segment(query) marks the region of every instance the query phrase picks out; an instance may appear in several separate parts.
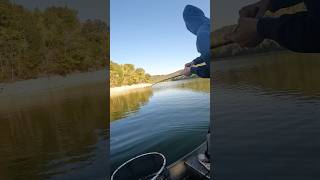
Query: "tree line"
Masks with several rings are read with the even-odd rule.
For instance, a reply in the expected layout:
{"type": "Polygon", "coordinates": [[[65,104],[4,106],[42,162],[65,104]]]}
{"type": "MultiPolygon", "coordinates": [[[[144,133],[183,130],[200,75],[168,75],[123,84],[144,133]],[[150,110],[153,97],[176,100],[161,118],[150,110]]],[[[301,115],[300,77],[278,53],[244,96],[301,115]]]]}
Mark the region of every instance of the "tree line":
{"type": "Polygon", "coordinates": [[[13,81],[57,74],[64,75],[75,72],[83,72],[96,70],[106,67],[109,58],[109,32],[107,24],[100,20],[87,20],[84,22],[80,21],[76,11],[67,7],[50,7],[44,10],[35,9],[31,11],[20,5],[13,4],[8,0],[0,0],[0,82],[7,81],[13,81]]]}
{"type": "Polygon", "coordinates": [[[131,64],[118,64],[114,62],[111,61],[110,64],[110,86],[113,87],[117,87],[127,85],[131,85],[141,83],[150,83],[151,81],[151,75],[147,74],[144,69],[140,68],[135,68],[135,66],[131,64]]]}

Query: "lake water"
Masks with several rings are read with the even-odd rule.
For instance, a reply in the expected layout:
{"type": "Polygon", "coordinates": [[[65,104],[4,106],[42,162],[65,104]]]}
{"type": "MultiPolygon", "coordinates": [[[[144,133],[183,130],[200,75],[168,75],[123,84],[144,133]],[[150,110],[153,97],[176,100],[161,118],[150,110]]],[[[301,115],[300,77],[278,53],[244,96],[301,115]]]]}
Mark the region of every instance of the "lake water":
{"type": "Polygon", "coordinates": [[[75,179],[106,179],[108,176],[108,142],[109,126],[107,121],[108,117],[107,90],[105,82],[70,88],[65,88],[58,90],[53,90],[25,95],[24,94],[2,95],[0,102],[0,180],[15,179],[60,179],[64,180],[75,179]]]}
{"type": "Polygon", "coordinates": [[[214,69],[213,101],[214,107],[214,148],[215,174],[216,179],[233,180],[283,180],[320,179],[320,94],[320,56],[316,54],[303,55],[284,52],[279,53],[233,58],[213,63],[214,69]]]}
{"type": "Polygon", "coordinates": [[[117,167],[127,160],[139,154],[156,151],[165,154],[169,164],[179,159],[199,145],[204,141],[208,130],[210,109],[210,83],[209,79],[194,79],[181,81],[161,83],[153,87],[129,92],[120,96],[111,97],[110,103],[111,129],[110,148],[111,168],[112,172],[117,167]]]}

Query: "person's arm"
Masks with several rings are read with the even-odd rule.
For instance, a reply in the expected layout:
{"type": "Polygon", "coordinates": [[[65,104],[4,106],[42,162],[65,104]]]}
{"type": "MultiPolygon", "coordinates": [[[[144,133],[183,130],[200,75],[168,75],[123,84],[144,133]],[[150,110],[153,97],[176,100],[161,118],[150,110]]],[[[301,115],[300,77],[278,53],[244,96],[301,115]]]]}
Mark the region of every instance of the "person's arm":
{"type": "Polygon", "coordinates": [[[193,74],[197,74],[199,77],[204,78],[210,78],[210,64],[205,64],[207,65],[196,67],[191,67],[191,73],[193,74]]]}
{"type": "Polygon", "coordinates": [[[204,62],[207,62],[208,54],[210,54],[210,46],[211,42],[210,35],[210,29],[205,26],[204,26],[198,31],[197,36],[197,41],[196,43],[198,52],[202,55],[201,56],[193,60],[193,64],[195,65],[200,64],[204,62]]]}
{"type": "Polygon", "coordinates": [[[283,8],[292,6],[297,4],[303,2],[303,0],[270,0],[268,11],[269,10],[273,12],[277,12],[276,11],[283,8]]]}
{"type": "Polygon", "coordinates": [[[204,60],[201,56],[199,57],[198,57],[192,61],[192,65],[195,65],[200,64],[204,62],[204,60]]]}
{"type": "Polygon", "coordinates": [[[296,14],[288,15],[284,15],[280,17],[276,18],[260,18],[257,24],[257,30],[258,34],[264,38],[273,40],[277,42],[282,46],[290,50],[298,52],[318,53],[320,52],[320,48],[319,44],[320,40],[320,22],[318,18],[312,16],[307,12],[301,12],[296,14]]]}

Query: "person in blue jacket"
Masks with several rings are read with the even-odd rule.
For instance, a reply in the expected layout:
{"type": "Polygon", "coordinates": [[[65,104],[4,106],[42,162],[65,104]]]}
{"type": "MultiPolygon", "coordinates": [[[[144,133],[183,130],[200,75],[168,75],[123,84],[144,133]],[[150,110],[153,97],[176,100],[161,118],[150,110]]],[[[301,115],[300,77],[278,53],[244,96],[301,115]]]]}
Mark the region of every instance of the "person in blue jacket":
{"type": "Polygon", "coordinates": [[[319,43],[320,39],[320,0],[261,0],[256,3],[243,7],[239,12],[240,16],[237,30],[228,37],[230,39],[244,47],[253,47],[257,45],[265,39],[270,39],[275,41],[283,47],[292,51],[304,53],[320,53],[320,47],[319,43]],[[280,9],[292,6],[303,2],[305,5],[306,11],[283,15],[279,17],[263,17],[266,11],[276,12],[280,9]]]}
{"type": "MultiPolygon", "coordinates": [[[[183,12],[183,18],[187,29],[193,34],[197,36],[196,46],[197,50],[201,55],[189,63],[185,64],[184,75],[189,77],[191,74],[195,74],[203,78],[210,78],[210,22],[209,18],[207,18],[202,10],[196,7],[191,5],[187,5],[183,12]],[[200,66],[194,66],[198,64],[200,66]],[[201,66],[200,64],[205,64],[201,66]]],[[[206,169],[210,170],[210,129],[207,135],[207,148],[204,154],[199,154],[198,157],[199,161],[206,169]]]]}
{"type": "Polygon", "coordinates": [[[205,16],[204,12],[200,9],[196,7],[191,5],[187,5],[184,10],[183,13],[183,18],[187,29],[193,34],[197,36],[197,39],[196,44],[197,50],[201,55],[185,65],[184,74],[186,76],[190,76],[191,74],[195,74],[203,78],[210,78],[210,19],[205,16]],[[204,65],[202,66],[194,66],[197,65],[201,64],[204,63],[204,65]]]}

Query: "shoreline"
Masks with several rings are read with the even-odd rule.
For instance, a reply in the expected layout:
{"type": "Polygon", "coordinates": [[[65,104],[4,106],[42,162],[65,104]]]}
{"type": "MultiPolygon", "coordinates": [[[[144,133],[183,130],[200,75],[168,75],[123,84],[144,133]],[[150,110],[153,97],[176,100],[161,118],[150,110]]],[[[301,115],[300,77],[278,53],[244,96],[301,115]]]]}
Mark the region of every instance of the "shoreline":
{"type": "Polygon", "coordinates": [[[40,93],[54,91],[72,87],[76,87],[89,84],[102,83],[106,83],[109,76],[108,69],[104,69],[90,72],[79,73],[75,73],[64,76],[57,75],[46,77],[41,77],[34,79],[20,81],[9,83],[0,83],[0,97],[11,95],[20,96],[27,96],[40,93]]]}
{"type": "Polygon", "coordinates": [[[148,88],[152,86],[152,84],[148,83],[141,83],[139,84],[129,85],[117,87],[110,88],[110,96],[113,96],[122,94],[132,90],[136,90],[141,89],[148,88]]]}
{"type": "MultiPolygon", "coordinates": [[[[108,82],[109,74],[107,68],[102,70],[93,71],[91,72],[75,73],[64,76],[55,75],[47,77],[41,77],[33,79],[19,81],[7,83],[3,82],[0,82],[0,98],[4,98],[10,96],[15,96],[19,97],[26,96],[31,96],[39,94],[62,90],[68,88],[80,87],[81,86],[93,84],[106,84],[106,90],[108,89],[107,82],[108,82]]],[[[141,83],[137,84],[117,87],[110,88],[110,95],[115,95],[125,93],[132,90],[136,90],[150,87],[153,85],[150,83],[141,83]]],[[[108,91],[105,93],[108,94],[108,91]]]]}
{"type": "Polygon", "coordinates": [[[70,74],[66,76],[53,76],[27,80],[10,83],[0,83],[0,115],[3,113],[12,113],[26,108],[30,108],[36,106],[40,106],[57,105],[57,103],[70,99],[82,97],[85,95],[88,96],[105,96],[107,101],[108,88],[106,84],[108,76],[108,69],[82,73],[76,73],[70,74]]]}

